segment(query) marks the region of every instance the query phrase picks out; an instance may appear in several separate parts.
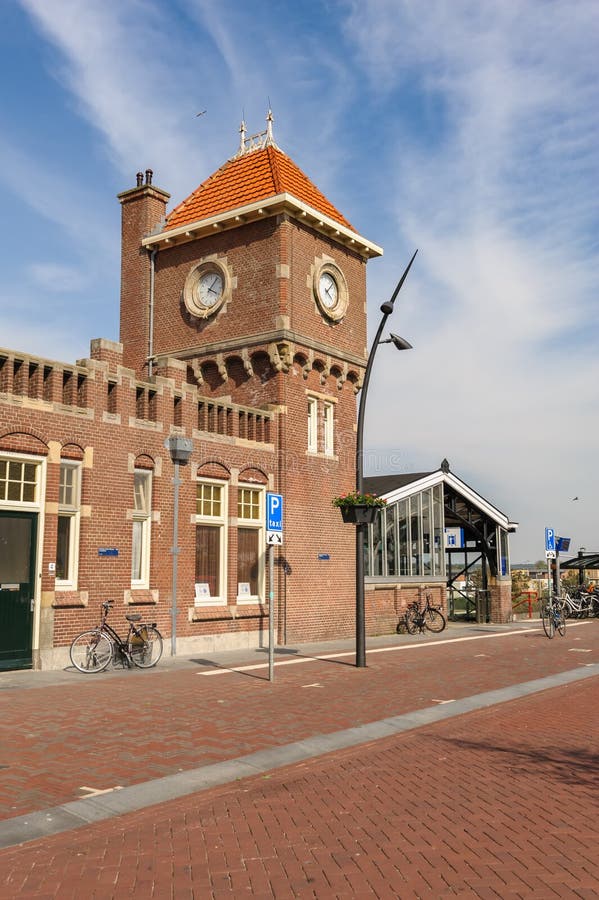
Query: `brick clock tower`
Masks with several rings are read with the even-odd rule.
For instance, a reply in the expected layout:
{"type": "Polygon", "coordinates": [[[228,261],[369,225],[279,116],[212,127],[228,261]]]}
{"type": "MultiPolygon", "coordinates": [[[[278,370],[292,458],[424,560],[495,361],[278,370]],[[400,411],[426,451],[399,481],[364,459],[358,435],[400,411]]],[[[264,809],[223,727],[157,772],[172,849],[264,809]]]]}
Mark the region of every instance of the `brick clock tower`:
{"type": "MultiPolygon", "coordinates": [[[[343,524],[330,499],[354,487],[356,401],[366,364],[366,261],[383,251],[360,235],[273,140],[271,113],[264,133],[247,137],[242,122],[238,152],[165,217],[168,194],[152,184],[152,173],[138,174],[138,186],[121,194],[123,254],[121,300],[121,337],[125,365],[135,370],[138,379],[149,380],[168,369],[171,359],[186,371],[184,390],[197,391],[197,396],[267,410],[275,415],[271,468],[265,475],[266,487],[284,496],[284,545],[278,552],[276,593],[278,641],[351,635],[354,627],[355,567],[355,536],[353,526],[343,524]]],[[[251,434],[222,439],[222,445],[206,444],[197,422],[181,424],[187,436],[193,438],[196,468],[217,462],[225,472],[231,447],[246,447],[247,466],[253,466],[251,434]]],[[[235,508],[229,507],[229,525],[234,525],[235,508]]]]}

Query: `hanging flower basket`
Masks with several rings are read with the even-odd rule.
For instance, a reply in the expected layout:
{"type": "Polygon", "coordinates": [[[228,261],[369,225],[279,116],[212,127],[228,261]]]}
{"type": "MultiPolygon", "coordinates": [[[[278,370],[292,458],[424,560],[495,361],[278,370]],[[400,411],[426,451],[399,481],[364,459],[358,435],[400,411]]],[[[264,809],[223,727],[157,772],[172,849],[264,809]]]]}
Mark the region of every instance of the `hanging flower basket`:
{"type": "Polygon", "coordinates": [[[370,493],[359,493],[354,491],[340,496],[333,499],[332,504],[340,509],[342,516],[344,522],[356,524],[370,524],[375,521],[378,511],[386,505],[386,501],[382,498],[370,493]]]}
{"type": "Polygon", "coordinates": [[[379,506],[354,505],[350,506],[340,507],[343,521],[346,523],[361,524],[369,524],[374,523],[380,508],[379,506]]]}

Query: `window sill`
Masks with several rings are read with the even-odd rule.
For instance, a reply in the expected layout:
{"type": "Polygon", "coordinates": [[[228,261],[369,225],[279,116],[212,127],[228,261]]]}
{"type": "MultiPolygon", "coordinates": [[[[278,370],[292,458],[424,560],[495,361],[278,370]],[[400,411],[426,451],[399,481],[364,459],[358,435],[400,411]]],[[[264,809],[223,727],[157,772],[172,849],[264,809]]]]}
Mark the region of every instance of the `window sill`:
{"type": "Polygon", "coordinates": [[[159,591],[152,589],[132,586],[130,590],[125,590],[123,597],[125,604],[146,604],[151,605],[159,603],[159,591]]]}
{"type": "Polygon", "coordinates": [[[188,607],[188,618],[191,623],[227,622],[232,623],[236,621],[240,621],[254,619],[263,619],[268,617],[268,611],[264,605],[255,602],[239,608],[234,606],[188,607]]]}
{"type": "Polygon", "coordinates": [[[58,588],[55,592],[54,599],[51,605],[55,608],[64,608],[87,607],[89,598],[89,591],[80,591],[64,588],[58,588]]]}

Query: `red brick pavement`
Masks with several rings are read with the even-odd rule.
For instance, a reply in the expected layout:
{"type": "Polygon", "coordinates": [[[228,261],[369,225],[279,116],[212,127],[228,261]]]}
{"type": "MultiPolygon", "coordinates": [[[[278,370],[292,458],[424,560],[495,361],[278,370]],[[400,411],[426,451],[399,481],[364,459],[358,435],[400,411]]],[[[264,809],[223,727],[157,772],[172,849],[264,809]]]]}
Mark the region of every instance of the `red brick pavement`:
{"type": "Polygon", "coordinates": [[[0,853],[2,897],[107,900],[134,897],[216,900],[223,898],[409,898],[599,898],[598,843],[598,679],[592,678],[422,728],[252,778],[0,853]]]}
{"type": "Polygon", "coordinates": [[[599,623],[592,620],[549,642],[540,631],[414,648],[369,654],[367,669],[355,669],[351,658],[277,667],[274,685],[267,681],[267,669],[205,677],[192,670],[124,672],[118,677],[73,675],[73,683],[23,690],[5,690],[0,693],[0,728],[2,735],[0,782],[2,786],[1,819],[48,808],[87,795],[80,788],[108,789],[140,782],[298,740],[430,706],[441,700],[457,699],[599,661],[599,623]]]}

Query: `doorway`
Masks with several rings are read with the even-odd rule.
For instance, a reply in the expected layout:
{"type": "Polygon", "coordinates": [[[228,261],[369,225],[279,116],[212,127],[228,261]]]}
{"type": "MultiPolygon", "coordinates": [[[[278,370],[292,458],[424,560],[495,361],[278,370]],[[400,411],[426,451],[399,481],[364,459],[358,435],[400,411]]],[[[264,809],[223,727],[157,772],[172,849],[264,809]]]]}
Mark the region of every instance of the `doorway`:
{"type": "Polygon", "coordinates": [[[35,568],[37,525],[37,513],[0,512],[0,669],[32,668],[33,623],[35,588],[35,568]]]}

